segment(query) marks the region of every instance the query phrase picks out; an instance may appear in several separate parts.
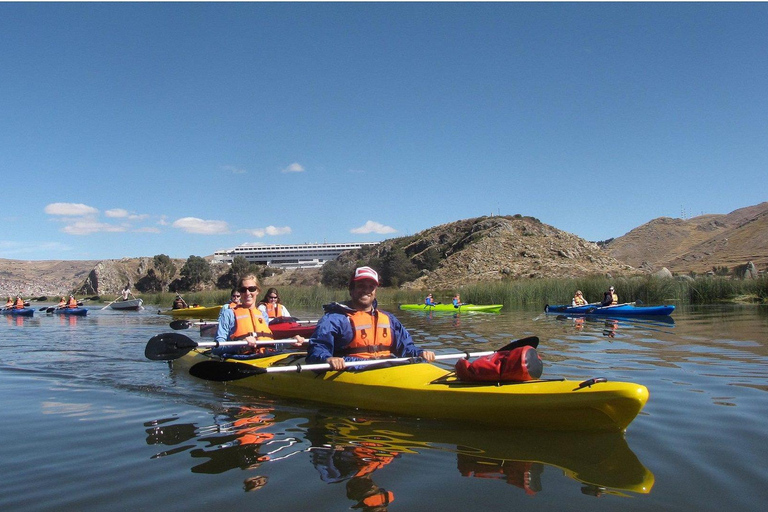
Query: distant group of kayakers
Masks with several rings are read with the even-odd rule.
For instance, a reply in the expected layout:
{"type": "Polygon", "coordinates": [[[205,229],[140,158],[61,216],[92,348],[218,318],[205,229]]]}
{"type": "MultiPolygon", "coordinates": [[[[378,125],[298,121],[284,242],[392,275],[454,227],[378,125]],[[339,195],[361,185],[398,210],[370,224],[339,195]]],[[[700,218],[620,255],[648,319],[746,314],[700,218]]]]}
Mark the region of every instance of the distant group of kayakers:
{"type": "MultiPolygon", "coordinates": [[[[608,290],[604,294],[601,303],[594,303],[602,307],[607,306],[618,305],[619,301],[618,297],[613,286],[610,286],[608,290]]],[[[585,298],[581,290],[577,290],[572,300],[571,306],[574,307],[589,305],[590,304],[585,298]]]]}
{"type": "MultiPolygon", "coordinates": [[[[443,303],[434,301],[433,295],[430,293],[426,296],[424,304],[427,306],[435,306],[443,303]]],[[[456,308],[458,308],[465,303],[461,302],[460,294],[455,294],[451,301],[453,306],[456,308]]]]}
{"type": "MultiPolygon", "coordinates": [[[[26,301],[18,294],[15,299],[10,296],[8,296],[6,303],[3,309],[22,309],[29,306],[29,301],[26,301]]],[[[78,307],[77,301],[72,294],[67,297],[62,295],[56,307],[57,309],[66,308],[74,308],[78,307]]]]}
{"type": "Polygon", "coordinates": [[[15,299],[10,296],[8,296],[6,303],[3,309],[21,309],[25,308],[28,303],[24,301],[20,295],[16,295],[15,299]]]}

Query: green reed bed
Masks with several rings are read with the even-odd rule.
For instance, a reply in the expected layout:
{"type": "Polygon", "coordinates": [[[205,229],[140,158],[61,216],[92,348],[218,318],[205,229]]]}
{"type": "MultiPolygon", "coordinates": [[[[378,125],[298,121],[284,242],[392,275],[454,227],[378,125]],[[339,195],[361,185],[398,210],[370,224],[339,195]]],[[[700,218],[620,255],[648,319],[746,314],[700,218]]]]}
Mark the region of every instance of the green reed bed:
{"type": "MultiPolygon", "coordinates": [[[[693,279],[667,279],[651,277],[640,277],[611,279],[603,277],[590,277],[575,279],[540,279],[510,280],[472,284],[449,290],[408,290],[382,287],[377,290],[378,303],[391,309],[393,305],[408,303],[422,303],[426,294],[431,292],[437,302],[449,303],[456,292],[460,293],[463,302],[477,304],[503,304],[509,308],[528,308],[543,309],[546,304],[565,304],[570,302],[576,290],[581,290],[588,301],[598,303],[609,286],[613,285],[621,303],[637,301],[646,304],[702,304],[732,302],[768,302],[768,278],[742,280],[725,277],[712,277],[693,279]]],[[[349,296],[346,289],[332,289],[321,286],[305,287],[282,286],[278,288],[282,302],[290,309],[317,309],[330,302],[347,300],[349,296]]],[[[207,306],[228,303],[231,290],[206,291],[181,293],[187,303],[207,306]]],[[[146,303],[158,305],[162,309],[171,308],[176,293],[141,294],[146,303]]]]}
{"type": "Polygon", "coordinates": [[[684,280],[649,277],[644,277],[609,279],[602,277],[575,279],[546,279],[506,281],[468,285],[459,289],[463,301],[479,304],[503,304],[509,307],[543,307],[547,304],[569,304],[576,290],[581,290],[588,301],[599,302],[610,285],[614,285],[620,303],[631,302],[640,302],[646,304],[701,304],[739,301],[744,302],[768,302],[768,279],[744,280],[715,277],[684,280]]]}

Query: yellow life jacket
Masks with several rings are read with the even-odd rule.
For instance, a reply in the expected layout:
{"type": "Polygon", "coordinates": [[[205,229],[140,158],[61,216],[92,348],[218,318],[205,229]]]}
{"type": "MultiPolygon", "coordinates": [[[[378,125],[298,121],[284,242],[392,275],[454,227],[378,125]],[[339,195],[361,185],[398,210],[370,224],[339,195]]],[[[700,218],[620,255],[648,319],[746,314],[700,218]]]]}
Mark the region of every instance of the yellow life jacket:
{"type": "Polygon", "coordinates": [[[573,300],[576,306],[588,305],[586,304],[588,304],[586,300],[582,297],[584,296],[575,296],[573,300]]]}
{"type": "Polygon", "coordinates": [[[236,327],[234,332],[231,336],[232,340],[242,339],[251,335],[255,336],[257,340],[271,340],[275,337],[258,309],[254,307],[250,308],[246,308],[239,304],[235,308],[231,308],[235,315],[236,327]]]}
{"type": "Polygon", "coordinates": [[[618,303],[618,296],[616,293],[612,293],[611,296],[612,296],[612,300],[611,305],[617,305],[618,303]]]}
{"type": "Polygon", "coordinates": [[[357,311],[348,315],[354,332],[354,336],[350,344],[341,351],[341,356],[352,356],[367,359],[373,359],[386,358],[392,355],[393,344],[389,316],[377,310],[372,314],[367,312],[357,311]]]}

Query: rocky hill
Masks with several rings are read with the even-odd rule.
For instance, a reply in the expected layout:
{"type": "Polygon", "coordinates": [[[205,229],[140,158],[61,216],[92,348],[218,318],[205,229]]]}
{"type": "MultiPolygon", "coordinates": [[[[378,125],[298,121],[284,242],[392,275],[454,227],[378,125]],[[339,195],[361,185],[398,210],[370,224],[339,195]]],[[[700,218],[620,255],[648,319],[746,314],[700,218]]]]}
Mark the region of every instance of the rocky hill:
{"type": "Polygon", "coordinates": [[[534,218],[517,215],[473,218],[437,226],[408,237],[387,240],[372,249],[353,251],[343,254],[339,261],[356,261],[363,257],[386,260],[388,254],[400,250],[423,271],[421,276],[402,286],[410,288],[446,289],[469,283],[521,278],[578,277],[593,275],[629,275],[639,273],[636,269],[611,257],[596,244],[542,223],[534,218]]]}
{"type": "Polygon", "coordinates": [[[653,270],[665,267],[675,273],[705,273],[716,267],[726,266],[732,269],[752,261],[759,271],[768,268],[768,201],[757,205],[736,210],[728,214],[716,215],[704,215],[685,220],[664,217],[653,220],[606,244],[606,251],[613,257],[634,267],[653,270]]]}

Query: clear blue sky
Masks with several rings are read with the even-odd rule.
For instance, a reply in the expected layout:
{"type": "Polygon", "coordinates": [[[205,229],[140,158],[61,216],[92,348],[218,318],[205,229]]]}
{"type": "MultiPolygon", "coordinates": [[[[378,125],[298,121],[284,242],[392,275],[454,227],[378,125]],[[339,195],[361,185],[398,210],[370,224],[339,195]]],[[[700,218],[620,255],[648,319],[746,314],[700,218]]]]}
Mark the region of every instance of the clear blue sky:
{"type": "Polygon", "coordinates": [[[3,174],[0,257],[14,259],[100,259],[166,254],[172,257],[202,256],[243,243],[283,243],[380,241],[461,219],[492,214],[533,216],[545,223],[593,241],[617,237],[657,217],[725,213],[768,200],[768,3],[3,3],[0,7],[0,170],[3,174]]]}

